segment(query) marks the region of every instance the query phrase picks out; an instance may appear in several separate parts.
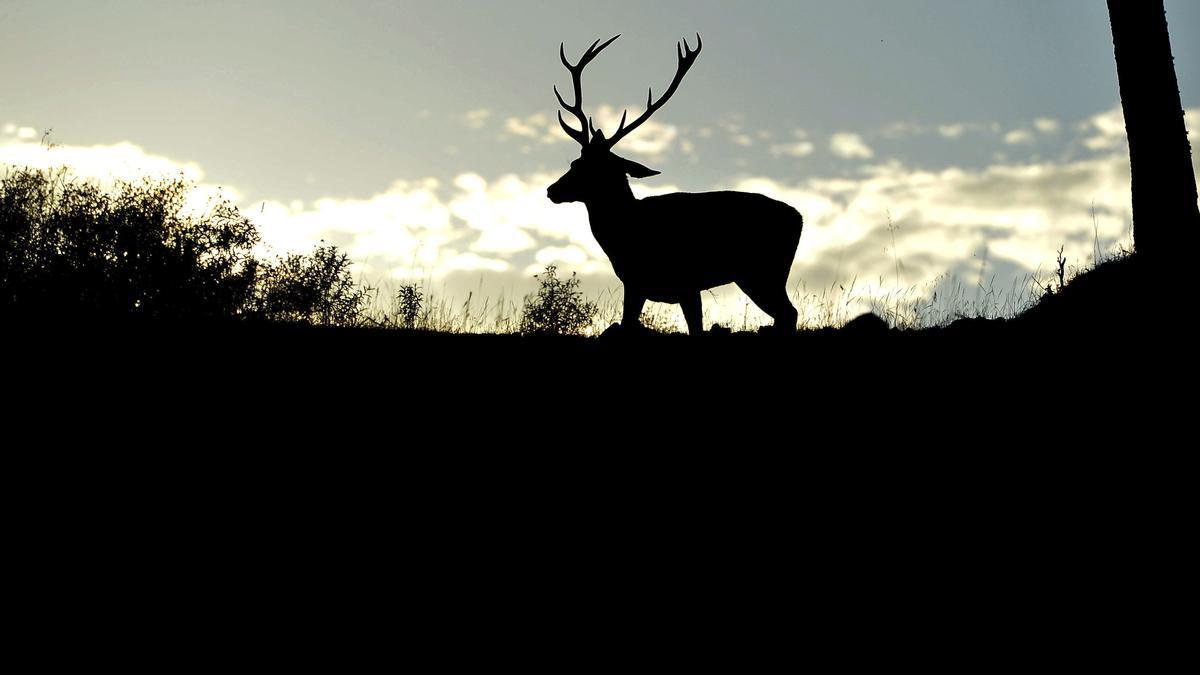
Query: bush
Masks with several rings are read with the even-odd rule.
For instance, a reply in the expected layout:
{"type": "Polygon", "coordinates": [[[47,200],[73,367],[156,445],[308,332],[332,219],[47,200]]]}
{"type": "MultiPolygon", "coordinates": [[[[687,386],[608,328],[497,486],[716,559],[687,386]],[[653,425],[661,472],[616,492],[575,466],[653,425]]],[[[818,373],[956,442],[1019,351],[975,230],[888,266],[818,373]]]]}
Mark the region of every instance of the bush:
{"type": "Polygon", "coordinates": [[[423,308],[423,294],[420,288],[415,284],[406,284],[399,287],[395,301],[398,324],[401,328],[410,329],[416,328],[423,308]]]}
{"type": "Polygon", "coordinates": [[[201,214],[189,213],[184,205],[192,186],[183,179],[119,181],[107,192],[96,184],[68,179],[66,170],[13,169],[0,176],[0,313],[62,318],[137,317],[184,319],[237,319],[254,318],[334,325],[356,324],[365,308],[370,290],[357,287],[349,272],[350,260],[333,246],[319,246],[309,255],[292,254],[276,262],[260,262],[252,253],[260,238],[255,226],[227,201],[218,201],[201,214]]]}
{"type": "Polygon", "coordinates": [[[228,202],[219,202],[206,213],[194,216],[183,213],[190,186],[182,180],[119,182],[107,193],[94,184],[67,180],[65,172],[21,169],[4,174],[0,182],[0,310],[62,314],[134,315],[156,317],[228,317],[240,315],[253,293],[257,265],[251,250],[260,239],[255,227],[228,202]]]}
{"type": "Polygon", "coordinates": [[[585,301],[578,290],[579,280],[574,272],[569,279],[558,280],[556,267],[550,264],[542,274],[534,275],[541,285],[537,294],[526,296],[523,307],[519,331],[524,334],[580,335],[590,326],[597,311],[597,304],[585,301]]]}
{"type": "Polygon", "coordinates": [[[259,315],[270,320],[307,323],[321,325],[356,325],[369,300],[368,289],[361,288],[355,283],[349,270],[350,264],[348,257],[333,246],[318,245],[311,254],[290,254],[279,262],[261,267],[256,308],[259,315]]]}

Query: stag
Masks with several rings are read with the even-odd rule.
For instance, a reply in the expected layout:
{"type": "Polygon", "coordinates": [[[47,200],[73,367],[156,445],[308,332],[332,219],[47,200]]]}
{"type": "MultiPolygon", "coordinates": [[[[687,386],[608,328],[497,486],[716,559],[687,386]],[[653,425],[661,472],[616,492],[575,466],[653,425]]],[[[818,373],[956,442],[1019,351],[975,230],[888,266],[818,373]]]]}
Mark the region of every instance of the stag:
{"type": "Polygon", "coordinates": [[[553,203],[582,202],[587,208],[591,229],[624,286],[622,328],[640,328],[640,313],[647,300],[681,305],[690,335],[702,334],[702,291],[734,282],[759,307],[773,318],[775,327],[788,332],[795,329],[797,313],[786,294],[787,279],[796,252],[803,223],[801,215],[789,205],[759,194],[740,192],[675,193],[635,199],[627,178],[646,178],[661,173],[614,154],[611,149],[666,104],[703,49],[699,34],[694,51],[685,39],[677,45],[678,65],[673,81],[657,101],[649,90],[645,112],[627,125],[627,109],[611,138],[595,127],[583,109],[581,78],[583,69],[620,35],[591,45],[576,64],[571,64],[565,56],[565,45],[560,44],[560,59],[571,75],[575,101],[569,106],[555,86],[554,91],[561,107],[576,117],[580,128],[575,130],[558,112],[558,121],[567,135],[581,145],[580,157],[571,163],[571,169],[546,190],[553,203]]]}

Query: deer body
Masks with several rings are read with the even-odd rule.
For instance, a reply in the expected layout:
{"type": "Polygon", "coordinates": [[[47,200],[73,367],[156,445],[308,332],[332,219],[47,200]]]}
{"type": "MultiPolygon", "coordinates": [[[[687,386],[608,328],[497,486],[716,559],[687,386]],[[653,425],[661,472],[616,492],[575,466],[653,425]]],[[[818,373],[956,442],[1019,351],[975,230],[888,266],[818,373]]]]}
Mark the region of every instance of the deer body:
{"type": "Polygon", "coordinates": [[[632,198],[620,205],[586,203],[593,234],[612,263],[615,272],[626,288],[626,295],[666,303],[684,303],[708,289],[735,282],[761,307],[768,288],[784,287],[801,234],[802,218],[791,206],[758,194],[739,192],[710,192],[706,193],[676,193],[637,200],[632,198]],[[755,220],[745,220],[746,214],[755,214],[755,220]]]}
{"type": "Polygon", "coordinates": [[[626,128],[625,115],[611,140],[593,128],[582,112],[580,77],[583,67],[616,37],[599,46],[594,42],[577,65],[570,65],[560,47],[560,57],[574,78],[576,103],[569,107],[555,89],[562,106],[577,116],[584,129],[577,131],[558,118],[564,130],[582,145],[581,157],[573,162],[571,170],[546,190],[552,202],[582,202],[587,206],[591,229],[625,288],[622,326],[636,328],[645,300],[681,304],[690,334],[702,333],[702,290],[735,282],[755,303],[774,319],[776,328],[794,331],[797,314],[786,294],[786,283],[801,234],[802,217],[792,206],[759,194],[740,192],[675,193],[638,199],[634,198],[627,177],[642,178],[659,173],[610,152],[613,145],[647,119],[671,96],[700,50],[701,42],[693,52],[685,41],[679,52],[680,66],[674,81],[659,101],[648,96],[647,111],[626,128]]]}

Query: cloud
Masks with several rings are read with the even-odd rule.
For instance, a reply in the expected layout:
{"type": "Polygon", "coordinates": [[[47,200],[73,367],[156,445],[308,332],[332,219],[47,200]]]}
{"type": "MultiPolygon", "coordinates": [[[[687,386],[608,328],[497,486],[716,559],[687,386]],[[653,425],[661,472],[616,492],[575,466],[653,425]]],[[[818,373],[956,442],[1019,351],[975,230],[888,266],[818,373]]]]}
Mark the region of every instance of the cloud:
{"type": "Polygon", "coordinates": [[[137,181],[144,177],[159,178],[182,178],[196,185],[185,204],[188,209],[204,210],[212,199],[225,198],[237,204],[242,195],[234,188],[204,182],[205,173],[197,163],[182,161],[148,152],[142,146],[129,142],[86,146],[59,144],[46,145],[41,142],[39,134],[33,128],[7,123],[0,130],[0,167],[24,167],[46,170],[69,167],[69,179],[92,181],[104,186],[110,186],[118,181],[137,181]]]}
{"type": "MultiPolygon", "coordinates": [[[[1124,152],[1127,147],[1127,132],[1122,108],[1118,105],[1108,110],[1097,114],[1073,126],[1075,130],[1084,136],[1081,142],[1084,147],[1097,152],[1120,149],[1124,152]]],[[[1194,157],[1197,151],[1197,135],[1200,131],[1200,108],[1190,108],[1183,111],[1185,126],[1189,133],[1194,157]]]]}
{"type": "Polygon", "coordinates": [[[772,156],[777,157],[787,156],[794,157],[803,157],[812,154],[815,148],[813,143],[806,141],[799,141],[799,142],[787,144],[774,144],[769,147],[769,151],[772,156]]]}
{"type": "Polygon", "coordinates": [[[440,266],[444,272],[473,272],[482,270],[499,273],[508,271],[512,268],[507,261],[491,258],[486,258],[470,252],[451,255],[445,259],[440,266]]]}
{"type": "Polygon", "coordinates": [[[867,146],[859,134],[844,132],[833,134],[830,140],[830,149],[837,156],[848,159],[857,158],[871,158],[874,154],[872,150],[867,146]]]}
{"type": "Polygon", "coordinates": [[[937,129],[939,134],[946,138],[952,139],[956,139],[962,136],[967,129],[967,125],[959,123],[961,124],[947,124],[939,125],[937,129]]]}
{"type": "Polygon", "coordinates": [[[1035,119],[1033,124],[1036,130],[1045,134],[1050,134],[1057,133],[1060,129],[1060,124],[1056,119],[1046,117],[1035,119]]]}
{"type": "Polygon", "coordinates": [[[140,146],[129,142],[90,146],[56,145],[48,147],[38,142],[28,142],[38,135],[31,127],[14,127],[14,133],[7,134],[10,138],[0,137],[0,164],[46,169],[54,167],[70,166],[74,175],[84,179],[133,180],[145,175],[158,176],[183,176],[189,180],[200,182],[205,175],[197,163],[181,162],[165,156],[150,153],[140,146]]]}
{"type": "MultiPolygon", "coordinates": [[[[534,249],[538,238],[550,238],[569,241],[585,241],[586,226],[577,220],[563,219],[564,213],[546,198],[545,190],[557,177],[551,174],[536,174],[526,177],[509,174],[489,182],[477,174],[463,174],[456,178],[454,184],[458,190],[449,200],[449,208],[456,219],[472,231],[478,233],[470,245],[471,250],[481,253],[507,255],[534,249]]],[[[601,254],[597,246],[592,252],[601,254]]]]}
{"type": "Polygon", "coordinates": [[[480,129],[484,127],[488,119],[491,115],[490,109],[477,109],[465,113],[462,117],[463,122],[468,128],[475,129],[480,129]]]}
{"type": "Polygon", "coordinates": [[[1095,115],[1080,125],[1081,130],[1093,134],[1083,141],[1086,148],[1093,150],[1108,150],[1126,146],[1127,141],[1126,132],[1122,109],[1118,106],[1102,113],[1095,115]]]}
{"type": "Polygon", "coordinates": [[[929,131],[929,126],[917,123],[905,121],[891,122],[881,130],[882,135],[887,139],[897,140],[912,136],[923,135],[929,131]]]}
{"type": "Polygon", "coordinates": [[[1008,132],[1003,139],[1005,143],[1010,145],[1031,144],[1034,140],[1034,136],[1032,132],[1026,129],[1019,129],[1008,132]]]}
{"type": "Polygon", "coordinates": [[[970,122],[959,122],[935,124],[925,124],[913,122],[893,122],[883,127],[880,132],[884,137],[893,140],[902,140],[907,138],[928,135],[936,133],[946,139],[957,139],[962,137],[967,133],[998,132],[999,128],[996,123],[970,122]]]}
{"type": "Polygon", "coordinates": [[[591,269],[592,257],[581,247],[574,245],[567,246],[549,246],[538,250],[535,256],[535,263],[528,265],[524,271],[527,276],[539,273],[548,265],[554,265],[575,271],[583,270],[592,274],[597,270],[591,269]]]}
{"type": "Polygon", "coordinates": [[[515,117],[508,117],[505,122],[505,130],[510,134],[523,137],[538,139],[547,144],[561,140],[569,140],[559,129],[556,119],[552,122],[551,118],[544,114],[539,112],[523,118],[515,117]]]}
{"type": "Polygon", "coordinates": [[[439,181],[429,179],[418,181],[396,181],[388,190],[365,199],[324,198],[305,204],[267,201],[252,212],[263,238],[264,248],[275,253],[306,250],[322,239],[343,249],[358,263],[375,271],[386,270],[394,277],[411,276],[414,271],[450,264],[460,251],[455,248],[465,236],[452,227],[450,209],[438,196],[439,181]]]}

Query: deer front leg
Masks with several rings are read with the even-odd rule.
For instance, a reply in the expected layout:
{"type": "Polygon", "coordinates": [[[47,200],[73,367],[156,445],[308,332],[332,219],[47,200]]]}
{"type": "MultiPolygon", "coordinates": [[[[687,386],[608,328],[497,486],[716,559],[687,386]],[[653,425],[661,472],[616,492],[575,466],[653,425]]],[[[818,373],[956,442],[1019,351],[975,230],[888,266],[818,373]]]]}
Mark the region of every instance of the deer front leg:
{"type": "Polygon", "coordinates": [[[702,298],[700,293],[696,292],[695,294],[685,295],[680,303],[688,327],[689,335],[696,336],[703,334],[702,306],[702,298]]]}
{"type": "Polygon", "coordinates": [[[633,331],[641,328],[640,319],[640,315],[646,301],[645,295],[637,289],[626,285],[624,297],[622,324],[622,328],[633,331]]]}

